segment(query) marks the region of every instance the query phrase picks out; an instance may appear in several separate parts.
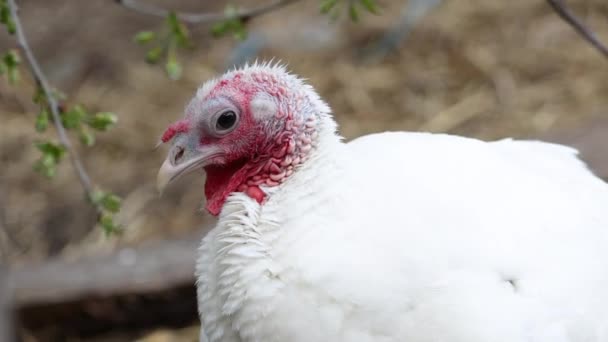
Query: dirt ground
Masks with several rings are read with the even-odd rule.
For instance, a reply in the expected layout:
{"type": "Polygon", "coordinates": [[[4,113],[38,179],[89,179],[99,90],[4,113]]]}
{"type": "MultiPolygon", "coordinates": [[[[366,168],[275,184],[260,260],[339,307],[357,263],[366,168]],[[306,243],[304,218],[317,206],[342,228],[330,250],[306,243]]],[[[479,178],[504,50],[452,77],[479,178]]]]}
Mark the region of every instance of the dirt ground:
{"type": "MultiPolygon", "coordinates": [[[[233,57],[258,41],[260,59],[273,58],[283,60],[292,71],[308,79],[333,108],[342,133],[347,139],[371,132],[398,130],[446,132],[488,139],[508,137],[537,137],[595,118],[606,118],[608,101],[608,61],[586,43],[541,0],[445,0],[413,27],[397,47],[383,56],[373,52],[388,30],[397,26],[405,1],[381,0],[382,16],[364,15],[357,25],[341,19],[334,23],[317,14],[318,1],[304,1],[250,22],[250,40],[242,44],[229,38],[212,40],[207,26],[191,27],[196,49],[180,53],[185,72],[181,81],[169,81],[160,68],[148,65],[143,61],[144,50],[133,43],[131,36],[139,30],[159,28],[159,19],[131,12],[108,0],[31,0],[22,2],[21,14],[34,49],[53,84],[70,96],[71,102],[80,102],[92,109],[117,112],[120,121],[111,132],[100,134],[95,147],[79,149],[94,182],[121,195],[125,200],[118,220],[126,227],[122,236],[107,238],[94,226],[95,214],[83,200],[82,191],[67,160],[62,163],[58,177],[50,181],[31,171],[38,154],[32,143],[41,137],[34,130],[35,107],[31,102],[32,80],[26,79],[17,89],[0,80],[0,261],[10,265],[40,261],[53,257],[71,259],[110,252],[121,246],[184,235],[195,230],[208,229],[214,218],[199,210],[203,199],[203,176],[191,175],[159,197],[154,188],[156,172],[166,151],[152,149],[165,126],[180,116],[185,104],[201,82],[222,72],[233,57]]],[[[571,0],[566,2],[604,41],[608,43],[608,2],[601,0],[571,0]]],[[[155,331],[142,339],[149,342],[197,340],[198,329],[194,326],[181,331],[155,331]]],[[[197,1],[154,1],[149,2],[189,11],[221,10],[223,1],[212,5],[197,1]]],[[[15,46],[7,36],[0,34],[0,50],[15,46]]],[[[250,7],[261,1],[241,2],[250,7]]]]}

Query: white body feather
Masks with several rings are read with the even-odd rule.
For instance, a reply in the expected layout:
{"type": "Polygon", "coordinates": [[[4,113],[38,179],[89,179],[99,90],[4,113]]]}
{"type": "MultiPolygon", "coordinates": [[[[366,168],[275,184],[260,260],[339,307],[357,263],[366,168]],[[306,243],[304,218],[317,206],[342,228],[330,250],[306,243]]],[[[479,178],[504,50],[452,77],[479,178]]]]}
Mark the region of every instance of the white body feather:
{"type": "Polygon", "coordinates": [[[546,143],[505,140],[490,143],[456,136],[415,133],[383,133],[363,137],[345,144],[334,133],[333,120],[326,118],[324,133],[310,160],[282,185],[269,189],[268,201],[262,205],[240,193],[231,195],[222,210],[218,224],[203,240],[197,267],[199,306],[203,328],[200,340],[212,342],[244,341],[455,342],[608,342],[608,186],[590,173],[571,148],[546,143]]]}

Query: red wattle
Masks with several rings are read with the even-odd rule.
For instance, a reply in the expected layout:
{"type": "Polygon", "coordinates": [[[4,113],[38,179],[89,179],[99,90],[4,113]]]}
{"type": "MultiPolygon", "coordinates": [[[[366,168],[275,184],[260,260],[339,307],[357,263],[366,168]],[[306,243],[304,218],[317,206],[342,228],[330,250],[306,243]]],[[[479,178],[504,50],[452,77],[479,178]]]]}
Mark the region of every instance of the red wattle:
{"type": "Polygon", "coordinates": [[[246,189],[246,194],[253,199],[255,199],[258,203],[262,203],[262,202],[264,199],[265,195],[263,191],[257,186],[251,186],[253,187],[248,187],[247,191],[246,189]]]}

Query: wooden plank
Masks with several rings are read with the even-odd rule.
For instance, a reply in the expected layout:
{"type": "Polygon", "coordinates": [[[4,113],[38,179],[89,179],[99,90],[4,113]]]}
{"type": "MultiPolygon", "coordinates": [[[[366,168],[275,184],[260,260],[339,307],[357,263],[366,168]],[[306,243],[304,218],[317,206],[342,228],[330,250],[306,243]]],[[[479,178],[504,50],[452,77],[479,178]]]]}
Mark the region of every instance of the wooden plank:
{"type": "Polygon", "coordinates": [[[132,293],[156,292],[187,284],[194,284],[194,272],[197,248],[200,242],[201,235],[195,235],[184,239],[168,240],[150,244],[137,248],[124,248],[110,255],[97,258],[89,258],[72,262],[56,260],[34,265],[26,265],[10,271],[10,281],[14,289],[14,298],[16,307],[56,303],[92,296],[108,296],[132,293]]]}
{"type": "Polygon", "coordinates": [[[35,265],[26,265],[9,272],[10,285],[14,289],[15,317],[19,331],[24,330],[39,340],[50,341],[92,337],[112,332],[119,332],[133,335],[154,327],[181,327],[196,324],[198,320],[194,272],[196,255],[201,236],[197,234],[183,239],[161,241],[136,248],[124,248],[110,255],[96,258],[88,258],[71,262],[55,260],[35,265]]]}
{"type": "Polygon", "coordinates": [[[39,341],[89,340],[93,338],[104,340],[106,335],[116,334],[122,336],[122,340],[132,341],[137,339],[148,331],[161,328],[177,329],[198,324],[196,293],[195,284],[189,284],[152,292],[99,296],[88,296],[73,300],[48,304],[34,304],[20,307],[15,314],[16,321],[20,332],[24,332],[39,341]]]}

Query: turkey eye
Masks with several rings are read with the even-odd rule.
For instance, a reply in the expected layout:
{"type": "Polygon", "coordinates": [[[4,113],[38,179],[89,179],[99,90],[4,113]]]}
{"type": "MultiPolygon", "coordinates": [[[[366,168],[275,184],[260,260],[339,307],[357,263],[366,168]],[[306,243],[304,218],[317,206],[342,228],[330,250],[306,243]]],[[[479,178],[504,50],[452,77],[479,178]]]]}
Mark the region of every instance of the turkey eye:
{"type": "Polygon", "coordinates": [[[225,131],[231,129],[235,124],[237,120],[237,116],[235,112],[233,111],[226,111],[219,116],[216,122],[216,129],[219,131],[225,131]]]}

